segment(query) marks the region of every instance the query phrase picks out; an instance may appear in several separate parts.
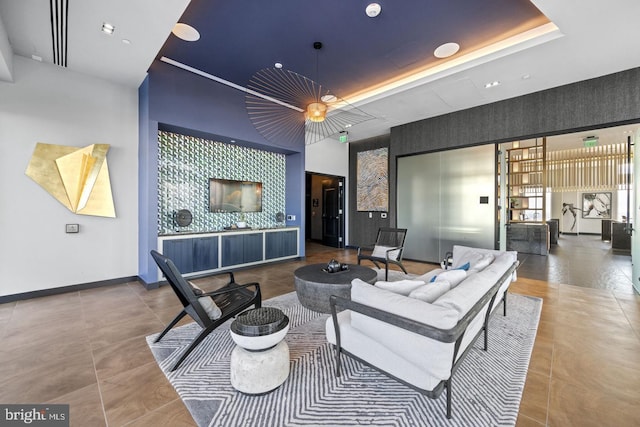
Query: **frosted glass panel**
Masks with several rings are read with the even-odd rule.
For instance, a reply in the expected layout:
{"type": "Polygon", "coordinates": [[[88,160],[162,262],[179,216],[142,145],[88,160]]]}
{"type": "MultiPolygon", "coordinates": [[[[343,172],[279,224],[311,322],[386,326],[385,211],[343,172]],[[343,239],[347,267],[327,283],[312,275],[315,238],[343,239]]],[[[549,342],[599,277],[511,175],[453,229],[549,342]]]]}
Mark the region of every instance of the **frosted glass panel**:
{"type": "Polygon", "coordinates": [[[487,248],[494,248],[495,238],[496,205],[495,200],[495,145],[482,146],[399,158],[397,178],[398,226],[408,229],[404,258],[432,262],[439,262],[454,244],[487,248]],[[489,203],[481,203],[481,198],[485,198],[489,203]]]}

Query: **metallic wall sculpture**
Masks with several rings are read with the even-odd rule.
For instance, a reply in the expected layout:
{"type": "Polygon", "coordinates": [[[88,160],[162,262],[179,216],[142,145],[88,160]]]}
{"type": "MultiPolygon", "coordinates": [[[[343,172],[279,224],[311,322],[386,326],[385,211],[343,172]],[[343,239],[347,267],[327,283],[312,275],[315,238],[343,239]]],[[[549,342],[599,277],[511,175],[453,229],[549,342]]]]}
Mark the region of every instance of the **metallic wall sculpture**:
{"type": "Polygon", "coordinates": [[[77,214],[110,217],[115,217],[115,212],[106,157],[109,148],[109,144],[95,144],[82,148],[42,143],[38,142],[26,171],[26,175],[30,177],[50,194],[71,211],[77,214]]]}

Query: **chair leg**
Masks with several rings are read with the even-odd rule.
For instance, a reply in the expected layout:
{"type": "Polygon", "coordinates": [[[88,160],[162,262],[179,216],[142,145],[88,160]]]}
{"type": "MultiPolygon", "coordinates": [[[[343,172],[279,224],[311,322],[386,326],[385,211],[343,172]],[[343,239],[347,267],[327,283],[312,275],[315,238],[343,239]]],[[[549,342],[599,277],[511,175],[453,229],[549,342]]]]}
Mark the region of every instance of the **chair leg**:
{"type": "Polygon", "coordinates": [[[167,326],[163,331],[156,339],[154,342],[155,343],[159,342],[172,327],[174,326],[187,314],[185,310],[183,309],[167,326]]]}
{"type": "MultiPolygon", "coordinates": [[[[185,350],[177,361],[171,369],[171,371],[175,371],[186,358],[195,348],[215,327],[210,327],[203,329],[200,333],[191,343],[185,350]]],[[[219,326],[216,323],[215,326],[219,326]]]]}

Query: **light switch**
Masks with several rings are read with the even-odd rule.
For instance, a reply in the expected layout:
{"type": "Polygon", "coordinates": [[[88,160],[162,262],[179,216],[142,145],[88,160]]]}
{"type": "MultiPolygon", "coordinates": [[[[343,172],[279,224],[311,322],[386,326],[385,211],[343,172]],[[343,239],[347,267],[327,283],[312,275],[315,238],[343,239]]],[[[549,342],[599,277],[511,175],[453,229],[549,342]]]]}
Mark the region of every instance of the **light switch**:
{"type": "Polygon", "coordinates": [[[66,224],[66,233],[78,233],[79,231],[79,224],[66,224]]]}

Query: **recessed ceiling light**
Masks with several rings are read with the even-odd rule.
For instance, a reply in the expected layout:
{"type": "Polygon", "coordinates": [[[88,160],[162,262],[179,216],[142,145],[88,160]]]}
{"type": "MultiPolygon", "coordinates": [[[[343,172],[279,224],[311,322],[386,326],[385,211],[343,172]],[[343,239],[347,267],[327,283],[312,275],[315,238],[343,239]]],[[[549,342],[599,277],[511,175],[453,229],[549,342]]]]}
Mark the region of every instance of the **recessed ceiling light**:
{"type": "Polygon", "coordinates": [[[366,7],[365,11],[368,17],[373,18],[378,16],[381,12],[381,8],[380,4],[376,3],[371,3],[366,7]]]}
{"type": "Polygon", "coordinates": [[[280,69],[283,67],[283,64],[279,62],[277,62],[274,64],[275,68],[280,69]]]}
{"type": "Polygon", "coordinates": [[[102,26],[101,31],[106,34],[111,35],[113,34],[115,30],[115,26],[109,23],[105,22],[103,22],[102,26]]]}
{"type": "Polygon", "coordinates": [[[436,48],[434,52],[434,56],[441,58],[446,58],[451,56],[457,53],[460,48],[459,44],[452,42],[443,44],[436,48]]]}
{"type": "Polygon", "coordinates": [[[527,80],[531,78],[531,75],[529,74],[525,74],[521,76],[522,80],[527,80]]]}
{"type": "Polygon", "coordinates": [[[321,97],[321,100],[326,103],[331,103],[336,101],[337,99],[338,98],[334,95],[330,94],[326,94],[321,97]]]}
{"type": "Polygon", "coordinates": [[[173,27],[172,33],[177,37],[185,41],[190,41],[190,42],[199,40],[200,34],[195,28],[187,24],[182,23],[178,23],[173,27]]]}
{"type": "Polygon", "coordinates": [[[489,88],[495,87],[501,84],[500,83],[499,81],[492,81],[494,82],[489,82],[484,85],[484,87],[488,89],[489,88]]]}
{"type": "Polygon", "coordinates": [[[131,45],[131,41],[128,39],[122,39],[122,43],[125,44],[129,45],[130,43],[131,45]]]}
{"type": "Polygon", "coordinates": [[[346,123],[345,128],[349,128],[352,127],[352,124],[347,124],[346,123]]]}
{"type": "Polygon", "coordinates": [[[43,58],[40,56],[33,54],[32,53],[31,58],[34,60],[40,62],[42,62],[43,58]]]}

